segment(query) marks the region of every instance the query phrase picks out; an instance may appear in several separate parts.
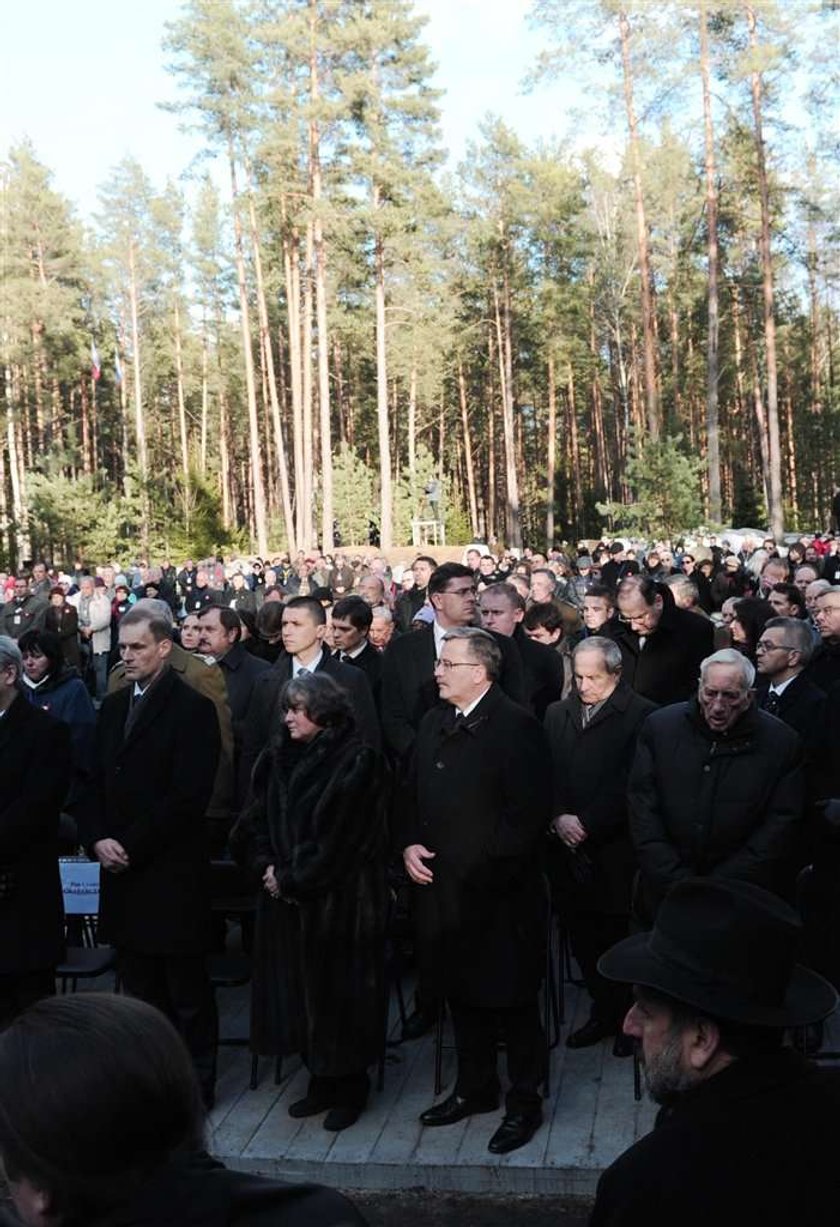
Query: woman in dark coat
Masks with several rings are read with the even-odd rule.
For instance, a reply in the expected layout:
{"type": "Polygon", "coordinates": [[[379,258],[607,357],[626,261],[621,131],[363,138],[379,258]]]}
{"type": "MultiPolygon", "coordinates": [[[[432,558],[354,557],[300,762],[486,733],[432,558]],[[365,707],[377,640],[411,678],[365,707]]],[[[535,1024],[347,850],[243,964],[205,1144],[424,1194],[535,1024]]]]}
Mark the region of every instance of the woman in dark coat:
{"type": "Polygon", "coordinates": [[[329,1109],[323,1127],[335,1131],[353,1124],[365,1106],[368,1090],[367,1067],[378,1058],[382,1041],[383,982],[383,940],[385,916],[386,795],[382,759],[357,738],[350,702],[342,689],[328,676],[316,672],[290,679],[280,696],[284,727],[256,762],[252,783],[254,800],[230,839],[235,857],[262,876],[254,955],[251,1044],[254,1052],[284,1055],[299,1051],[311,1075],[307,1096],[288,1109],[293,1117],[312,1116],[329,1109]]]}
{"type": "Polygon", "coordinates": [[[61,643],[62,652],[65,663],[78,668],[80,664],[80,654],[78,632],[78,612],[67,600],[63,588],[56,586],[50,592],[50,604],[45,616],[44,627],[57,634],[61,643]]]}
{"type": "Polygon", "coordinates": [[[729,628],[733,646],[750,660],[751,664],[756,665],[756,647],[767,621],[776,615],[772,605],[766,600],[755,597],[747,597],[737,601],[735,605],[735,617],[729,628]]]}

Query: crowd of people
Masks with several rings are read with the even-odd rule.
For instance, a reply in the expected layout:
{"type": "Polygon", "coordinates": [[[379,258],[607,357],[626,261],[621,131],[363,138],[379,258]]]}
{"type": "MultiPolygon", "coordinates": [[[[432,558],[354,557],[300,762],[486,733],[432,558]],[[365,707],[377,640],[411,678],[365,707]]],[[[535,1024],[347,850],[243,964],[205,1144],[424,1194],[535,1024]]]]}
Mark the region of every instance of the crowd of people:
{"type": "MultiPolygon", "coordinates": [[[[162,1012],[185,1044],[205,1108],[214,1104],[218,1020],[205,955],[229,936],[211,912],[212,864],[236,862],[254,892],[255,924],[241,931],[252,958],[251,1050],[262,1055],[301,1054],[310,1082],[292,1117],[322,1116],[327,1131],[349,1129],[367,1107],[370,1070],[382,1053],[387,964],[413,965],[417,990],[400,1039],[412,1044],[449,1012],[457,1051],[456,1084],[419,1117],[427,1129],[500,1110],[498,1043],[504,1041],[508,1077],[501,1117],[487,1142],[495,1155],[524,1147],[542,1126],[547,1049],[538,1005],[549,925],[560,923],[589,994],[589,1018],[564,1038],[571,1051],[606,1042],[617,1060],[640,1049],[651,1093],[688,1133],[704,1116],[676,1111],[701,1091],[707,1112],[738,1114],[718,1079],[742,1078],[727,1094],[783,1102],[796,1114],[838,1103],[804,1058],[818,1052],[840,974],[840,538],[817,535],[779,546],[768,538],[634,545],[623,540],[498,555],[477,543],[457,563],[423,555],[393,568],[384,557],[310,556],[84,566],[65,571],[41,561],[0,581],[0,1011],[0,1027],[14,1033],[51,993],[65,938],[57,855],[84,854],[101,866],[99,936],[114,946],[122,991],[162,1012]],[[810,972],[795,965],[797,942],[810,972]]],[[[662,1159],[654,1144],[604,1177],[593,1222],[633,1223],[634,1187],[662,1159]]],[[[657,1222],[684,1220],[676,1174],[657,1222]]],[[[768,1132],[762,1154],[771,1165],[776,1143],[768,1132]]]]}

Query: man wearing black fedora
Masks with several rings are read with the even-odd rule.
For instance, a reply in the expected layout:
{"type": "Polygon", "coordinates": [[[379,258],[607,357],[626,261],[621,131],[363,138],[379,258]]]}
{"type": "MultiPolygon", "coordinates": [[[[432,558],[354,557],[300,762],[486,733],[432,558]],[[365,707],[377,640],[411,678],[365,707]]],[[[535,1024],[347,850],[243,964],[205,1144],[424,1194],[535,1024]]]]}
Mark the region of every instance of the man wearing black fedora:
{"type": "Polygon", "coordinates": [[[839,1211],[840,1177],[835,1134],[840,1115],[840,1074],[818,1069],[783,1044],[785,1031],[824,1019],[837,1006],[837,993],[825,980],[795,962],[802,927],[796,914],[781,899],[750,883],[691,878],[677,884],[662,903],[653,931],[626,938],[601,956],[599,971],[607,978],[632,984],[636,1001],[625,1018],[624,1030],[639,1046],[649,1093],[661,1106],[654,1130],[623,1154],[602,1174],[589,1227],[646,1227],[753,1224],[769,1227],[827,1223],[839,1211]]]}

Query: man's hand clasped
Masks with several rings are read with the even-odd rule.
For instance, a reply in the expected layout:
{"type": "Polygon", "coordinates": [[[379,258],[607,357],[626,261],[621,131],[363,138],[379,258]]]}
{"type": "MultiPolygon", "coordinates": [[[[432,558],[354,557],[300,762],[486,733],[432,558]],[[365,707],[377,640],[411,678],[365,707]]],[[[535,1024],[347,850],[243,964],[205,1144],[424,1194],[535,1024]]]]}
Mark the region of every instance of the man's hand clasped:
{"type": "Polygon", "coordinates": [[[424,862],[435,857],[435,853],[429,850],[423,844],[415,844],[406,847],[403,852],[404,865],[412,881],[421,886],[430,885],[433,881],[433,874],[431,870],[424,862]]]}

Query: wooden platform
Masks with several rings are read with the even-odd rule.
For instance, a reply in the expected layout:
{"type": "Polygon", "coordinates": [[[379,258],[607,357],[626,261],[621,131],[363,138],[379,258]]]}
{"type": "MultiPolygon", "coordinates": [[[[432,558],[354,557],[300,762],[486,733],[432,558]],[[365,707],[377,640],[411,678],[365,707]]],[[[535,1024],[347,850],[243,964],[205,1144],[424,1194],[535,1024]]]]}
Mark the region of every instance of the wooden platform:
{"type": "MultiPolygon", "coordinates": [[[[420,1112],[434,1102],[433,1042],[431,1037],[389,1048],[383,1092],[372,1091],[366,1112],[353,1127],[337,1135],[323,1130],[321,1116],[300,1122],[288,1117],[287,1106],[305,1092],[307,1075],[296,1060],[288,1060],[279,1086],[274,1084],[274,1062],[262,1059],[257,1090],[249,1090],[250,1055],[246,1048],[221,1048],[216,1107],[210,1117],[210,1149],[230,1166],[290,1179],[312,1180],[343,1189],[393,1190],[418,1187],[441,1192],[535,1194],[588,1198],[593,1195],[600,1171],[653,1124],[654,1108],[646,1101],[634,1102],[632,1060],[613,1058],[610,1043],[571,1052],[562,1044],[569,1029],[585,1021],[589,1000],[570,986],[567,995],[567,1022],[552,1053],[551,1096],[544,1103],[545,1123],[529,1144],[511,1155],[500,1157],[488,1153],[487,1144],[503,1112],[479,1116],[446,1128],[424,1129],[418,1119],[420,1112]]],[[[247,1034],[247,989],[219,993],[223,1036],[247,1034]]],[[[454,1051],[445,1049],[443,1097],[450,1092],[455,1070],[454,1051]]]]}

